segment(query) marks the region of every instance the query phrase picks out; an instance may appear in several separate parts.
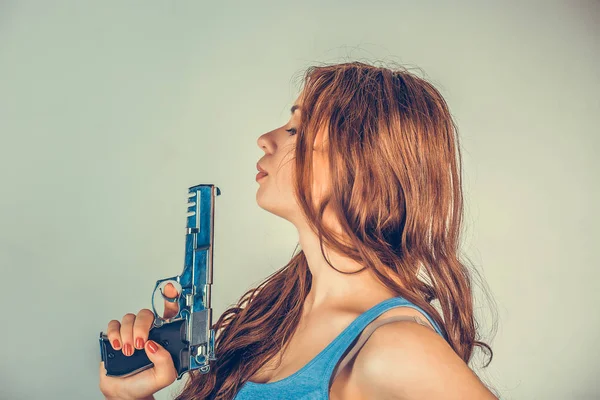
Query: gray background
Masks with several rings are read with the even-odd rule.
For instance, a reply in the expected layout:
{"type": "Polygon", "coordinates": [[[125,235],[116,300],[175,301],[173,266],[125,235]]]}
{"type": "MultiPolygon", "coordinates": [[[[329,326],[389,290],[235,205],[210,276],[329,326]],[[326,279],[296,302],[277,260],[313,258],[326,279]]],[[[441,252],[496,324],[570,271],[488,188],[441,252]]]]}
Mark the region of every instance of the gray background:
{"type": "MultiPolygon", "coordinates": [[[[285,123],[298,89],[296,76],[311,64],[357,60],[394,63],[421,68],[447,99],[460,130],[463,149],[466,204],[464,250],[484,276],[497,306],[499,326],[495,337],[490,336],[492,315],[479,287],[477,311],[483,322],[483,340],[493,343],[494,359],[490,367],[480,371],[481,357],[471,366],[506,399],[600,399],[598,327],[598,215],[592,204],[600,204],[598,185],[599,113],[599,3],[590,1],[486,2],[316,1],[254,2],[147,1],[1,1],[0,6],[0,262],[3,289],[0,296],[5,313],[0,334],[0,399],[102,399],[98,386],[98,335],[110,320],[149,306],[155,280],[180,273],[182,268],[186,189],[198,183],[216,183],[222,190],[216,213],[214,295],[215,317],[290,258],[298,238],[293,226],[256,206],[255,164],[263,153],[255,144],[259,135],[285,123]]],[[[156,399],[171,399],[181,381],[157,393],[156,399]]]]}

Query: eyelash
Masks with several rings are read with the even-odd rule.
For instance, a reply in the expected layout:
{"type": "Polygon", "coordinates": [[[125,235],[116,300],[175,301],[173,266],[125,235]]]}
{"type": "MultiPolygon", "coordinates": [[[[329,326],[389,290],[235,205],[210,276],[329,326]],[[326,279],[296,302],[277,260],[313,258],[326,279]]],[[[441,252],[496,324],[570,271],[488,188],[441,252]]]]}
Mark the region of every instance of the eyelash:
{"type": "Polygon", "coordinates": [[[290,136],[292,136],[296,134],[297,132],[298,131],[294,128],[289,128],[291,129],[286,129],[286,132],[290,132],[290,136]],[[293,135],[292,133],[293,131],[293,135]]]}

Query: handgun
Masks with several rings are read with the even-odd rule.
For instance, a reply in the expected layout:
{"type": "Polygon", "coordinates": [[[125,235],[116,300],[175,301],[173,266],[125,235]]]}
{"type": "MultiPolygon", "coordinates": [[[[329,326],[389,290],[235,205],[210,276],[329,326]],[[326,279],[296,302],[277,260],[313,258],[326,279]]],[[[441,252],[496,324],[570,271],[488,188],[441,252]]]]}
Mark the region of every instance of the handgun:
{"type": "MultiPolygon", "coordinates": [[[[186,219],[184,267],[182,273],[173,277],[157,280],[152,296],[152,308],[155,317],[148,338],[160,344],[170,353],[178,374],[177,380],[181,379],[185,372],[198,369],[203,373],[208,373],[210,368],[209,362],[215,360],[214,351],[214,331],[212,327],[211,286],[213,282],[213,251],[215,198],[221,193],[219,188],[211,184],[200,184],[189,188],[186,219]],[[163,289],[170,283],[177,291],[177,296],[166,296],[163,289]]],[[[134,349],[133,355],[125,356],[122,351],[113,349],[105,333],[100,332],[100,354],[108,376],[125,377],[136,374],[154,366],[147,356],[144,349],[134,349]]]]}

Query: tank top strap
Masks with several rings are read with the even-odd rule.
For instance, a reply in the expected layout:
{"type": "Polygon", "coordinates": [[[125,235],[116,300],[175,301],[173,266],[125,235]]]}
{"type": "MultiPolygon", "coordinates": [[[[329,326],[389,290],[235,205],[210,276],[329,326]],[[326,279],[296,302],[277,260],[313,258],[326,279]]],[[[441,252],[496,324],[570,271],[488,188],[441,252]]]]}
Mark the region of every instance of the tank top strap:
{"type": "Polygon", "coordinates": [[[385,300],[377,304],[357,317],[328,347],[318,362],[311,369],[310,373],[316,376],[322,376],[327,384],[340,359],[363,331],[367,326],[383,313],[395,307],[406,306],[419,310],[428,320],[439,334],[445,338],[437,323],[421,308],[409,301],[401,297],[395,297],[385,300]]]}
{"type": "Polygon", "coordinates": [[[255,383],[248,380],[235,397],[236,400],[250,400],[267,399],[279,400],[283,399],[322,400],[328,399],[329,387],[332,375],[340,360],[354,342],[356,346],[356,352],[365,342],[356,339],[365,331],[363,339],[367,338],[377,326],[391,321],[400,319],[400,317],[390,317],[373,324],[370,330],[365,330],[374,320],[386,311],[396,307],[404,306],[413,308],[421,311],[438,333],[445,338],[438,325],[424,310],[402,297],[393,297],[379,303],[360,315],[353,321],[324,349],[301,369],[289,376],[278,381],[265,383],[255,383]]]}

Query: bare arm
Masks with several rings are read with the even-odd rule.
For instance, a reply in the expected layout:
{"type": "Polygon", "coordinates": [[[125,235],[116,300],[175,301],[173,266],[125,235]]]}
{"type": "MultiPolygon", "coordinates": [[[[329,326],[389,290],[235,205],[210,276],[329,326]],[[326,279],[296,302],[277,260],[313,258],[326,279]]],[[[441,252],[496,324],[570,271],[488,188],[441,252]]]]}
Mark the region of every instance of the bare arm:
{"type": "Polygon", "coordinates": [[[389,400],[439,399],[448,400],[474,399],[497,400],[496,396],[488,390],[473,372],[442,338],[430,329],[412,322],[404,321],[384,325],[377,329],[356,358],[353,370],[356,374],[357,385],[365,397],[389,400]]]}

